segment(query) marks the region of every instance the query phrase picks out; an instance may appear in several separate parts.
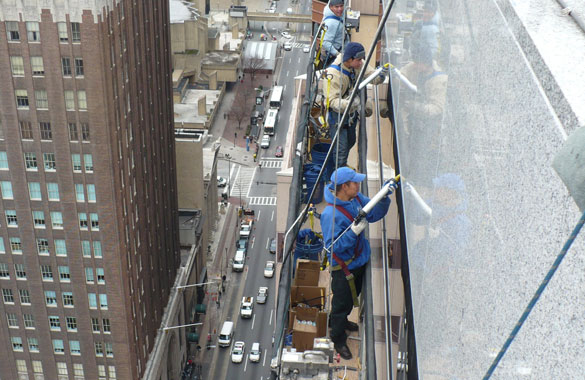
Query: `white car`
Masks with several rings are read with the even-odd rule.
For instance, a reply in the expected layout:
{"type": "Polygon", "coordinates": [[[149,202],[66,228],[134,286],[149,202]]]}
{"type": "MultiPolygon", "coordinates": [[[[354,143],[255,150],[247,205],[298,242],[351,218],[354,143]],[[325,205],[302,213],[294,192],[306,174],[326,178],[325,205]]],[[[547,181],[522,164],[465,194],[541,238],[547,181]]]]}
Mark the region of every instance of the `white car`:
{"type": "Polygon", "coordinates": [[[271,278],[272,278],[274,274],[274,270],[275,262],[273,261],[267,261],[264,270],[264,277],[271,278]]]}
{"type": "Polygon", "coordinates": [[[227,179],[223,177],[218,176],[217,179],[217,186],[220,187],[225,187],[227,184],[227,179]]]}
{"type": "Polygon", "coordinates": [[[258,294],[256,299],[258,304],[265,304],[268,296],[268,287],[259,287],[258,294]]]}
{"type": "Polygon", "coordinates": [[[283,49],[286,51],[291,51],[292,49],[292,44],[289,42],[285,42],[283,45],[283,49]]]}
{"type": "Polygon", "coordinates": [[[260,343],[256,342],[255,341],[252,345],[250,352],[249,359],[252,362],[258,362],[260,361],[261,353],[260,343]]]}
{"type": "Polygon", "coordinates": [[[287,39],[291,39],[292,37],[289,32],[285,31],[283,31],[282,33],[281,31],[281,36],[287,39]]]}
{"type": "Polygon", "coordinates": [[[260,148],[266,149],[270,147],[270,136],[268,135],[263,135],[260,146],[262,147],[260,148]]]}
{"type": "Polygon", "coordinates": [[[238,341],[234,343],[234,344],[231,355],[231,359],[233,363],[241,363],[243,360],[244,355],[245,351],[245,343],[241,341],[238,341]]]}
{"type": "Polygon", "coordinates": [[[310,45],[304,45],[303,50],[304,53],[309,53],[310,51],[310,45]]]}

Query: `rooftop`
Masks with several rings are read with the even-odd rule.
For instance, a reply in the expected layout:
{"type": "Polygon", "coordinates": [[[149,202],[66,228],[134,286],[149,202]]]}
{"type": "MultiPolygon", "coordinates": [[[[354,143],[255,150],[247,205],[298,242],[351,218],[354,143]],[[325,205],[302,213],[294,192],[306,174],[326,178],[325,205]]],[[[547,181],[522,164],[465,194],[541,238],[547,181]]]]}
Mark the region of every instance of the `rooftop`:
{"type": "Polygon", "coordinates": [[[213,110],[221,92],[220,90],[187,89],[180,104],[174,104],[175,123],[195,123],[204,124],[208,118],[207,114],[200,115],[198,109],[198,100],[204,96],[206,101],[206,110],[208,114],[213,110]]]}

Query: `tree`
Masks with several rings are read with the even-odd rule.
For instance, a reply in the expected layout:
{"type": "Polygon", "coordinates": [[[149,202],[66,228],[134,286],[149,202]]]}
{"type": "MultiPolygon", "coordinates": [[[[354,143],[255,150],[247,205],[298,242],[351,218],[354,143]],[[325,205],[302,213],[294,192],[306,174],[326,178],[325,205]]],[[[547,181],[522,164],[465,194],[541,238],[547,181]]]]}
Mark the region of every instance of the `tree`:
{"type": "Polygon", "coordinates": [[[238,129],[241,129],[241,124],[245,119],[250,117],[251,111],[252,102],[256,103],[255,102],[255,91],[252,87],[252,81],[240,85],[237,92],[232,105],[231,109],[229,113],[229,118],[238,122],[238,129]]]}
{"type": "Polygon", "coordinates": [[[254,81],[255,76],[258,72],[264,68],[266,63],[264,59],[257,57],[248,57],[245,61],[245,70],[251,74],[251,80],[254,81]]]}

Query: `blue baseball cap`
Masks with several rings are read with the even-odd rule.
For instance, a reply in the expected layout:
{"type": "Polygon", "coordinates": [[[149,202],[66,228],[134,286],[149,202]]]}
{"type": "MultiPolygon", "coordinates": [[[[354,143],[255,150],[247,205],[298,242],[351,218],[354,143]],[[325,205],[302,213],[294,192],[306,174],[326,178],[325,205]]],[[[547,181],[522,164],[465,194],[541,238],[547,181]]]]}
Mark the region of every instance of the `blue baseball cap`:
{"type": "Polygon", "coordinates": [[[366,178],[365,174],[355,172],[354,170],[348,167],[342,167],[333,172],[330,178],[334,186],[340,185],[350,181],[353,182],[362,182],[366,178]]]}
{"type": "Polygon", "coordinates": [[[350,42],[344,48],[342,61],[345,62],[352,58],[359,59],[364,59],[365,57],[365,50],[363,45],[359,43],[355,42],[350,42]]]}

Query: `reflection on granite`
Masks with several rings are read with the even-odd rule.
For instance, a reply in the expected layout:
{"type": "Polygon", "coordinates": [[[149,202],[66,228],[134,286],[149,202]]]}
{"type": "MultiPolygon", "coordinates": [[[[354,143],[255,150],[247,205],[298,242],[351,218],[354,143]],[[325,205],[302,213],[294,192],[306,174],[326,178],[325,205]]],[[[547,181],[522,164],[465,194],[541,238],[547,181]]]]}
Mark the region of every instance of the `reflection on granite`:
{"type": "MultiPolygon", "coordinates": [[[[386,37],[388,41],[400,41],[399,47],[388,44],[398,58],[393,62],[420,90],[415,94],[393,75],[393,82],[401,172],[403,180],[406,230],[412,291],[419,375],[421,379],[478,379],[484,375],[580,216],[577,207],[551,166],[554,155],[563,144],[567,134],[576,127],[575,117],[558,120],[555,104],[567,104],[560,91],[542,91],[538,67],[524,57],[523,44],[493,2],[457,2],[440,0],[441,51],[433,54],[433,71],[410,72],[412,61],[425,61],[415,52],[424,42],[416,39],[418,33],[390,21],[386,37]],[[444,104],[439,115],[423,116],[426,106],[440,103],[438,95],[428,94],[441,86],[428,86],[439,74],[446,83],[444,104]]],[[[494,374],[496,379],[582,379],[585,362],[583,339],[585,295],[580,283],[585,274],[584,239],[580,236],[494,374]]],[[[396,20],[396,13],[408,13],[407,1],[398,1],[390,20],[396,20]]]]}

